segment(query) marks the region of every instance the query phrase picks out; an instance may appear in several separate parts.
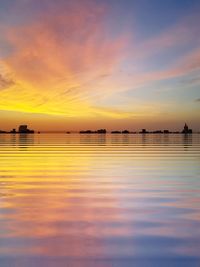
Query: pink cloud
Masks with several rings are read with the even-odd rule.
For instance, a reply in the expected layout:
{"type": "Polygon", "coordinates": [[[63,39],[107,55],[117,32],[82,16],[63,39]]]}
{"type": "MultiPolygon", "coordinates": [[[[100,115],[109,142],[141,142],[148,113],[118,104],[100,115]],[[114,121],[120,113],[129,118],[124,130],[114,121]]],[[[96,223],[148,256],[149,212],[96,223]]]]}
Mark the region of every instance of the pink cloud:
{"type": "Polygon", "coordinates": [[[188,75],[194,71],[196,71],[200,70],[200,48],[198,48],[185,55],[174,64],[167,69],[163,71],[159,71],[151,73],[150,72],[147,76],[147,80],[163,80],[167,79],[176,78],[186,75],[188,75]]]}
{"type": "Polygon", "coordinates": [[[73,84],[75,78],[78,83],[82,82],[80,75],[84,73],[90,75],[95,71],[99,74],[111,71],[122,57],[122,51],[126,42],[126,36],[120,36],[117,38],[110,38],[106,33],[106,28],[104,22],[106,16],[107,10],[105,6],[102,7],[96,6],[89,1],[84,1],[84,4],[72,4],[69,10],[64,3],[58,7],[58,10],[52,10],[38,21],[28,25],[22,26],[18,26],[8,30],[7,34],[9,42],[15,47],[15,51],[11,56],[6,59],[6,61],[13,71],[17,78],[30,81],[35,84],[39,83],[54,82],[65,77],[68,84],[73,84]]]}
{"type": "MultiPolygon", "coordinates": [[[[126,91],[132,89],[132,90],[137,89],[141,87],[146,87],[148,91],[150,85],[156,82],[163,81],[171,80],[176,78],[180,78],[187,77],[192,75],[199,77],[200,71],[200,48],[196,48],[188,53],[183,55],[164,69],[163,70],[157,69],[153,71],[150,69],[146,71],[136,71],[128,75],[126,74],[120,76],[116,83],[117,85],[115,88],[117,92],[121,92],[126,91]]],[[[194,80],[196,84],[200,82],[198,78],[194,80]]],[[[112,89],[111,92],[112,94],[112,89]]]]}

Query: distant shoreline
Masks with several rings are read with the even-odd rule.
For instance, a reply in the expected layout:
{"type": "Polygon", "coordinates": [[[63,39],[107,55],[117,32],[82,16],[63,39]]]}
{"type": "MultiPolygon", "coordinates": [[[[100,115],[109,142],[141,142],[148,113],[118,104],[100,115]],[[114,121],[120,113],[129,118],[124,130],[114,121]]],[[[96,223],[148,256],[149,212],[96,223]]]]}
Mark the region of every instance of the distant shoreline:
{"type": "Polygon", "coordinates": [[[200,132],[187,133],[177,132],[172,132],[166,133],[162,132],[152,132],[144,133],[138,132],[120,133],[113,133],[110,131],[106,133],[98,133],[94,132],[90,133],[70,132],[60,131],[57,132],[53,131],[43,131],[37,132],[37,131],[33,133],[18,133],[20,132],[13,133],[9,132],[5,132],[1,131],[0,134],[21,135],[26,135],[43,134],[64,134],[68,135],[72,134],[87,135],[104,135],[108,134],[115,135],[157,135],[165,135],[178,134],[185,135],[200,134],[200,132]]]}
{"type": "MultiPolygon", "coordinates": [[[[14,128],[10,131],[8,131],[0,130],[0,134],[13,134],[11,135],[20,134],[31,134],[38,133],[36,134],[47,133],[54,133],[59,134],[57,133],[70,134],[85,134],[89,135],[93,134],[102,135],[109,134],[120,135],[139,134],[145,135],[148,134],[161,134],[165,135],[172,134],[185,134],[189,135],[193,133],[194,133],[193,130],[189,128],[187,124],[185,122],[185,124],[182,131],[171,131],[165,128],[164,130],[152,130],[150,131],[144,128],[139,131],[130,131],[126,129],[122,130],[112,130],[108,131],[104,128],[99,129],[95,130],[89,130],[91,129],[76,131],[50,131],[38,131],[30,130],[26,124],[22,125],[19,126],[18,131],[14,128]]],[[[200,133],[198,130],[196,133],[200,133]]]]}

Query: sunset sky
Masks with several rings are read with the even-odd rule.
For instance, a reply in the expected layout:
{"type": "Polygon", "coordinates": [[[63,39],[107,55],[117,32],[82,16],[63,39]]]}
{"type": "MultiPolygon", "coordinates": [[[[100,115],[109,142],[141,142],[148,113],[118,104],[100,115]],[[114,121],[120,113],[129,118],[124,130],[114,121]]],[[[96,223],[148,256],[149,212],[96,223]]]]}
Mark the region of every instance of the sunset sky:
{"type": "Polygon", "coordinates": [[[142,128],[180,130],[186,121],[193,130],[200,130],[200,4],[200,0],[79,0],[0,0],[0,129],[8,130],[16,127],[20,124],[27,124],[35,130],[72,130],[106,128],[110,130],[121,129],[137,130],[142,128]]]}

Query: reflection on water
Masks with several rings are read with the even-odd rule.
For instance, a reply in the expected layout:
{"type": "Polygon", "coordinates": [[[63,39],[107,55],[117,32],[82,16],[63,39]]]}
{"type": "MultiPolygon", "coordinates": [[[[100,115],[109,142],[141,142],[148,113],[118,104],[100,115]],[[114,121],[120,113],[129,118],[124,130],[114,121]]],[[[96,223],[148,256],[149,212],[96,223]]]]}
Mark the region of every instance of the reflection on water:
{"type": "Polygon", "coordinates": [[[200,266],[200,135],[108,135],[67,135],[63,134],[7,135],[0,134],[0,267],[11,266],[23,267],[28,266],[82,266],[87,267],[128,266],[200,266]]]}

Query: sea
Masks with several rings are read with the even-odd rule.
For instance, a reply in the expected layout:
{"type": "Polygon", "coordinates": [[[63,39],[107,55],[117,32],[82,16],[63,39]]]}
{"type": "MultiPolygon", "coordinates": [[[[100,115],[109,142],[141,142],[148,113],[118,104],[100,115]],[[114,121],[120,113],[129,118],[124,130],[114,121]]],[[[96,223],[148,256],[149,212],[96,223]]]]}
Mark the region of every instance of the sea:
{"type": "Polygon", "coordinates": [[[200,134],[67,134],[63,133],[55,134],[0,134],[0,267],[131,267],[200,267],[200,134]]]}

